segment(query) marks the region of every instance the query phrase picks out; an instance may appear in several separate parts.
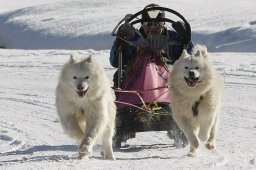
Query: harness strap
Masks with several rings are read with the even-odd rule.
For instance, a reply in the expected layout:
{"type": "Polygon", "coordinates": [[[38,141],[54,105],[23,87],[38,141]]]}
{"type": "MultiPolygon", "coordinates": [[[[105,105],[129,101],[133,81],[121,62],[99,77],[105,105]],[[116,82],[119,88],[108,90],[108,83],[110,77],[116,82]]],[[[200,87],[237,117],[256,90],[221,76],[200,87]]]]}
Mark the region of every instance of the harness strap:
{"type": "Polygon", "coordinates": [[[197,116],[198,114],[198,106],[200,103],[200,102],[203,98],[203,96],[199,96],[201,97],[196,101],[195,102],[192,106],[192,108],[193,116],[197,116]]]}

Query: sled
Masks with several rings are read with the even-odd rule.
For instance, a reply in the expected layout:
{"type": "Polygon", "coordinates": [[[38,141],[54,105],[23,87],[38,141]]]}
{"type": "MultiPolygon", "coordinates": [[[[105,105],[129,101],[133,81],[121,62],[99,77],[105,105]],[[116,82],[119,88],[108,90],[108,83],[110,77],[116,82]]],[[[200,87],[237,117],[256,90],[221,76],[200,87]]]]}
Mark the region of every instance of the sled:
{"type": "Polygon", "coordinates": [[[154,7],[142,10],[134,14],[129,14],[117,24],[112,33],[112,35],[123,40],[127,44],[137,47],[142,44],[148,48],[140,53],[139,59],[133,62],[133,65],[128,68],[123,68],[122,46],[120,47],[118,61],[117,87],[112,87],[115,91],[116,97],[117,112],[116,119],[116,132],[114,138],[114,147],[118,149],[122,147],[122,142],[126,142],[128,139],[135,138],[137,132],[158,131],[167,131],[168,136],[173,139],[175,143],[178,147],[182,147],[186,146],[188,142],[182,132],[181,132],[172,118],[171,113],[170,93],[168,88],[168,84],[166,80],[169,76],[169,65],[163,62],[161,57],[159,51],[164,50],[168,51],[174,44],[181,43],[184,43],[171,40],[168,35],[149,36],[145,39],[137,29],[141,24],[143,22],[155,23],[163,22],[167,26],[177,32],[177,28],[173,28],[172,24],[176,22],[166,17],[164,18],[137,19],[144,13],[153,10],[158,10],[165,11],[165,13],[173,15],[183,21],[186,31],[184,36],[191,36],[191,32],[190,25],[182,15],[172,9],[161,7],[154,7]],[[117,31],[122,24],[129,24],[134,31],[140,36],[140,41],[128,41],[127,39],[118,36],[117,31]],[[148,59],[151,58],[149,64],[145,64],[148,59]]]}

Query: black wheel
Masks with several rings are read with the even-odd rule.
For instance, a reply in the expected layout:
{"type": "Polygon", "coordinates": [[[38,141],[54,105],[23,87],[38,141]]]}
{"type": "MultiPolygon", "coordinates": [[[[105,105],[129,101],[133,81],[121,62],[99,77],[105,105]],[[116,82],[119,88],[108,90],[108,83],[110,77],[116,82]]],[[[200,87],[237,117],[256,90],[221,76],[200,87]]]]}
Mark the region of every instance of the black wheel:
{"type": "Polygon", "coordinates": [[[173,130],[167,131],[167,135],[169,138],[174,140],[174,146],[178,148],[183,148],[187,146],[188,145],[188,141],[186,137],[183,132],[179,129],[177,125],[175,124],[172,129],[173,130]]]}
{"type": "Polygon", "coordinates": [[[119,149],[121,148],[121,144],[123,140],[123,138],[122,134],[117,132],[114,137],[113,140],[113,146],[114,144],[113,148],[118,149],[119,149]]]}

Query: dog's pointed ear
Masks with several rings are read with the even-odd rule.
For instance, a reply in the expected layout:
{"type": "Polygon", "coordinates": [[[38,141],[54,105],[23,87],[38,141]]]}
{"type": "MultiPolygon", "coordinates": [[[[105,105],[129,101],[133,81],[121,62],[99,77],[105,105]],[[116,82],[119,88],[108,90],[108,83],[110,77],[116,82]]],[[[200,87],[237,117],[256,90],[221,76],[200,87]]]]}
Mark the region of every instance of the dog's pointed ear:
{"type": "Polygon", "coordinates": [[[208,58],[208,51],[206,46],[202,45],[197,45],[196,48],[197,51],[195,53],[194,52],[195,56],[203,56],[204,58],[208,58]]]}
{"type": "Polygon", "coordinates": [[[181,55],[181,58],[184,58],[188,56],[190,54],[188,54],[186,49],[184,49],[181,55]]]}
{"type": "Polygon", "coordinates": [[[206,46],[202,46],[202,50],[201,51],[202,55],[206,58],[208,58],[208,51],[206,46]]]}
{"type": "Polygon", "coordinates": [[[90,63],[91,63],[93,59],[92,60],[92,55],[90,54],[88,58],[85,60],[90,63]]]}
{"type": "Polygon", "coordinates": [[[195,54],[196,57],[201,56],[201,52],[200,49],[197,49],[196,53],[195,54]]]}
{"type": "Polygon", "coordinates": [[[72,53],[70,56],[70,63],[76,63],[78,55],[77,53],[72,53]]]}

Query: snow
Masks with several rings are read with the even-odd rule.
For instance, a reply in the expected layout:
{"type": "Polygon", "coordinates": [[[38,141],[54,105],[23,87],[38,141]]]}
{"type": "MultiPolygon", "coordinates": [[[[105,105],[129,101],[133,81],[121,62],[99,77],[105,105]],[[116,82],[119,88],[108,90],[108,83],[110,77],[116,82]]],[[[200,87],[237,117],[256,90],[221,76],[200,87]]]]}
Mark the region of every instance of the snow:
{"type": "Polygon", "coordinates": [[[213,1],[179,0],[168,1],[164,0],[155,1],[160,5],[168,7],[178,11],[191,23],[193,42],[206,44],[211,52],[211,58],[216,68],[221,74],[225,82],[225,93],[224,97],[216,149],[209,151],[201,144],[198,157],[187,157],[188,147],[178,149],[173,146],[173,141],[168,138],[165,132],[153,132],[137,133],[137,137],[128,141],[122,150],[115,151],[116,161],[104,161],[100,153],[102,146],[100,142],[94,147],[93,157],[88,160],[77,160],[77,144],[64,134],[57,116],[55,106],[55,88],[57,84],[58,75],[63,63],[67,61],[71,53],[76,52],[93,55],[104,67],[111,81],[115,70],[108,62],[109,52],[113,39],[110,33],[119,20],[127,13],[134,13],[144,7],[149,2],[145,0],[138,1],[134,0],[127,1],[101,0],[97,1],[89,0],[28,0],[24,1],[16,0],[0,0],[0,46],[7,48],[0,50],[0,138],[0,169],[98,169],[112,170],[117,169],[215,169],[256,169],[256,108],[255,104],[256,92],[256,37],[255,2],[250,0],[217,0],[213,1]]]}
{"type": "MultiPolygon", "coordinates": [[[[123,0],[118,1],[110,0],[76,0],[72,1],[66,0],[56,0],[52,1],[46,0],[26,1],[21,3],[19,0],[10,0],[7,4],[6,0],[0,0],[0,46],[15,49],[92,49],[98,50],[110,49],[113,39],[110,34],[116,24],[128,13],[134,13],[142,9],[149,2],[146,0],[131,0],[127,1],[123,0]]],[[[164,0],[154,1],[163,6],[171,8],[179,12],[188,20],[191,25],[193,38],[194,42],[206,44],[211,52],[256,52],[255,43],[256,45],[256,18],[255,3],[250,0],[228,0],[224,1],[220,0],[210,1],[210,0],[199,2],[195,0],[185,1],[187,0],[176,0],[168,1],[164,0]]]]}

